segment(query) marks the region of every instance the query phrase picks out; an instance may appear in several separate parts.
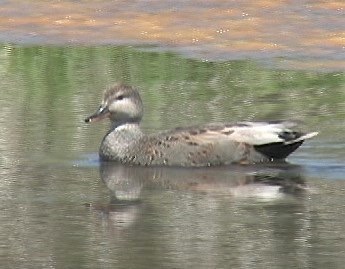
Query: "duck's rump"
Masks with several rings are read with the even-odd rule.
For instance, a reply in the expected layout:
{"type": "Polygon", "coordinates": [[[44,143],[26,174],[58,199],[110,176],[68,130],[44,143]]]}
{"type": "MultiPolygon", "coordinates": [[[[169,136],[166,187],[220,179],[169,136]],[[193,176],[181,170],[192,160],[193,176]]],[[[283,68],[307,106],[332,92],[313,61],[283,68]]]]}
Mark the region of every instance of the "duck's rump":
{"type": "Polygon", "coordinates": [[[263,145],[255,145],[254,148],[256,151],[262,154],[271,160],[280,160],[284,159],[293,152],[299,147],[303,144],[304,140],[290,144],[285,144],[282,142],[265,144],[263,145]]]}

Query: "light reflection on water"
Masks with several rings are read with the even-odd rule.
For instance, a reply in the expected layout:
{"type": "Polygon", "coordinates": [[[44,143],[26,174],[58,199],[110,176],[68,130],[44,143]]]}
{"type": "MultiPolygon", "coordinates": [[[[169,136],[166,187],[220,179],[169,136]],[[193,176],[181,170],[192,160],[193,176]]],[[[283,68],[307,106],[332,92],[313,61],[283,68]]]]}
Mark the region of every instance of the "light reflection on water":
{"type": "MultiPolygon", "coordinates": [[[[317,199],[319,190],[307,186],[302,167],[293,165],[248,167],[236,166],[211,169],[188,169],[128,167],[105,164],[100,166],[101,178],[110,190],[112,199],[108,203],[88,205],[96,218],[100,220],[108,235],[115,237],[114,244],[120,236],[131,239],[125,243],[132,248],[131,254],[139,259],[154,255],[153,264],[178,267],[182,264],[189,267],[213,268],[220,265],[224,267],[233,266],[237,267],[278,268],[283,266],[303,268],[318,266],[322,263],[317,258],[328,244],[323,241],[323,235],[316,232],[327,228],[318,226],[325,223],[324,215],[320,217],[314,212],[318,206],[309,200],[317,199]],[[159,248],[163,256],[157,257],[153,253],[143,251],[143,241],[146,247],[159,248]],[[151,236],[148,243],[147,232],[151,236]]],[[[126,265],[137,266],[138,262],[125,260],[126,265]]],[[[337,265],[340,260],[334,259],[332,264],[337,265]]],[[[342,246],[337,244],[335,249],[342,246]]]]}
{"type": "Polygon", "coordinates": [[[2,4],[0,20],[1,27],[0,40],[6,42],[41,44],[119,44],[136,44],[158,45],[159,49],[164,47],[191,57],[202,58],[206,60],[231,60],[251,58],[260,59],[271,64],[285,68],[320,70],[343,70],[344,51],[343,15],[345,7],[343,1],[269,1],[265,0],[251,1],[215,1],[209,2],[200,0],[194,1],[153,1],[143,1],[130,2],[126,1],[91,1],[60,1],[48,4],[44,1],[29,1],[25,3],[25,8],[19,9],[17,1],[6,1],[2,4]]]}
{"type": "Polygon", "coordinates": [[[0,105],[2,109],[0,147],[1,154],[0,163],[0,264],[6,268],[268,268],[342,268],[344,243],[343,177],[345,156],[341,144],[343,127],[344,73],[322,73],[270,70],[253,61],[205,62],[186,59],[170,53],[149,52],[126,47],[74,47],[16,46],[6,44],[1,54],[0,73],[0,105]],[[98,106],[103,89],[118,80],[140,87],[145,104],[144,130],[149,132],[211,121],[293,118],[305,120],[307,130],[320,131],[320,135],[307,143],[289,159],[290,164],[278,166],[232,166],[207,169],[146,168],[99,164],[97,153],[99,144],[108,127],[107,123],[87,127],[82,120],[98,106]]]}

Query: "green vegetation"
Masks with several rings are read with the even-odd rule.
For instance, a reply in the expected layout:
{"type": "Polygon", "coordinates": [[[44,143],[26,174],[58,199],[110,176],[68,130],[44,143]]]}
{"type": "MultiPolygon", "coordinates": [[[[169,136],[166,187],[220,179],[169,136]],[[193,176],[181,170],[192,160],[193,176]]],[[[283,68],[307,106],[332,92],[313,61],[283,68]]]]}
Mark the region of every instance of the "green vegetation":
{"type": "Polygon", "coordinates": [[[213,121],[229,121],[263,119],[297,119],[306,121],[312,128],[317,129],[322,121],[327,131],[330,127],[336,134],[338,126],[329,122],[343,120],[345,93],[345,73],[325,73],[270,69],[250,60],[242,60],[222,62],[204,62],[194,59],[185,58],[170,52],[156,52],[151,48],[120,47],[108,46],[88,47],[78,46],[23,46],[4,44],[0,50],[1,105],[7,109],[11,117],[1,123],[18,129],[25,144],[32,150],[39,148],[47,150],[61,150],[60,146],[78,150],[93,141],[87,149],[96,149],[103,131],[98,128],[86,128],[81,121],[98,106],[103,89],[114,83],[122,82],[137,86],[141,89],[145,105],[145,117],[143,125],[148,130],[169,128],[178,125],[187,125],[213,121]],[[40,140],[30,147],[34,139],[40,140]]]}

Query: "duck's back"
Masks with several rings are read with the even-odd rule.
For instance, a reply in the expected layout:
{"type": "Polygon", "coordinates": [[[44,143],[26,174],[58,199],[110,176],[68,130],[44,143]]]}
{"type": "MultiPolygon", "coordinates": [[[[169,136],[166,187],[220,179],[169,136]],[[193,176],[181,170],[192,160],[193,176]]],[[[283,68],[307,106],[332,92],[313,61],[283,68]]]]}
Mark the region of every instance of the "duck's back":
{"type": "Polygon", "coordinates": [[[214,124],[188,128],[179,128],[168,132],[164,132],[150,135],[144,135],[139,139],[131,143],[126,154],[119,161],[125,163],[129,163],[141,165],[158,165],[181,166],[206,166],[221,165],[233,163],[252,163],[265,162],[277,159],[284,159],[301,145],[305,139],[314,136],[289,130],[281,123],[250,123],[229,124],[214,124]]]}

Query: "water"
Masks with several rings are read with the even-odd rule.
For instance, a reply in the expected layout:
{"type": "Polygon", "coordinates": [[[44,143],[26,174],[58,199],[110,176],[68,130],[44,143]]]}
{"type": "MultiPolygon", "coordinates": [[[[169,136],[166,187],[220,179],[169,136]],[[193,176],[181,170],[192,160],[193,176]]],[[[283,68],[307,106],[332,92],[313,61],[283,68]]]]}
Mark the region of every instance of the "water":
{"type": "Polygon", "coordinates": [[[158,45],[158,49],[177,51],[187,56],[207,60],[241,59],[252,58],[284,68],[322,70],[336,70],[343,69],[344,55],[344,44],[343,19],[345,6],[342,0],[324,1],[320,0],[310,1],[306,0],[296,1],[269,1],[265,0],[225,1],[218,0],[210,2],[202,0],[184,1],[175,1],[147,0],[127,1],[52,1],[48,2],[39,0],[22,3],[20,9],[15,1],[1,1],[0,39],[7,42],[45,44],[107,44],[158,45]]]}
{"type": "Polygon", "coordinates": [[[343,145],[344,74],[340,72],[319,72],[270,69],[248,60],[209,63],[185,58],[171,53],[149,52],[130,47],[112,47],[19,46],[6,44],[1,47],[1,94],[0,105],[2,109],[0,147],[1,151],[0,218],[0,262],[4,268],[250,268],[342,268],[344,260],[344,215],[343,194],[345,187],[344,174],[345,170],[343,145]],[[288,160],[290,164],[271,166],[235,166],[205,169],[145,168],[100,165],[96,150],[109,124],[85,125],[82,120],[96,109],[104,88],[119,80],[140,87],[145,105],[144,129],[149,132],[212,121],[291,118],[305,121],[305,129],[320,131],[320,135],[307,143],[288,160]]]}
{"type": "Polygon", "coordinates": [[[40,1],[28,2],[20,10],[16,1],[5,1],[0,12],[0,94],[0,268],[343,268],[345,260],[344,220],[345,162],[344,139],[345,77],[343,65],[342,20],[343,4],[338,1],[303,1],[299,4],[253,1],[233,2],[215,1],[211,3],[180,1],[176,2],[152,1],[149,7],[146,2],[110,1],[62,1],[47,4],[40,1]],[[320,132],[317,137],[307,142],[283,164],[248,166],[235,165],[202,169],[125,167],[117,164],[100,164],[97,153],[100,142],[108,127],[106,122],[90,125],[82,121],[98,107],[103,90],[116,82],[122,82],[139,87],[145,105],[145,114],[142,126],[147,133],[176,127],[223,121],[293,119],[303,121],[303,129],[320,132]]]}

